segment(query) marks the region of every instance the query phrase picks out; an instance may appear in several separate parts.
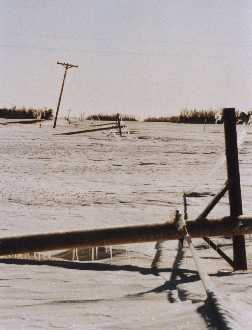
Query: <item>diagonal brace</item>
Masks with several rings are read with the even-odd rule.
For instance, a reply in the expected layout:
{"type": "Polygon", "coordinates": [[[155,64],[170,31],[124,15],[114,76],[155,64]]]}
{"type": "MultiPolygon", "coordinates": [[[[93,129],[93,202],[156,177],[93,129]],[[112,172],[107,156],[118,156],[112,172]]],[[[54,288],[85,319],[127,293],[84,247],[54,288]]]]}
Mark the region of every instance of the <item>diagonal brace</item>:
{"type": "MultiPolygon", "coordinates": [[[[220,200],[225,194],[229,188],[228,181],[226,181],[223,188],[218,192],[206,207],[202,212],[196,219],[196,221],[200,221],[203,219],[205,219],[212,210],[217,204],[220,200]]],[[[234,267],[234,263],[232,259],[223,252],[212,240],[207,237],[203,237],[204,241],[208,243],[211,248],[212,248],[225,260],[233,267],[234,267]]]]}

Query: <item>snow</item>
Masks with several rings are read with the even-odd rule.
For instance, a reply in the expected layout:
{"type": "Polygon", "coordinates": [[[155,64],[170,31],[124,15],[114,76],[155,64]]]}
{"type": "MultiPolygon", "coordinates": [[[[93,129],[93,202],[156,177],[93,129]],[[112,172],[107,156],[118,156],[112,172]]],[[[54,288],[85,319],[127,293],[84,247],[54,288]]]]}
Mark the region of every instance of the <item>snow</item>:
{"type": "MultiPolygon", "coordinates": [[[[182,191],[192,191],[203,193],[203,197],[189,198],[189,218],[195,218],[211,198],[224,184],[226,176],[224,160],[224,138],[222,125],[179,125],[164,123],[126,123],[132,133],[121,138],[107,131],[68,136],[56,135],[56,133],[88,128],[88,123],[84,122],[77,127],[70,127],[62,119],[55,130],[50,123],[27,125],[12,124],[0,126],[0,217],[0,236],[5,237],[15,235],[152,223],[166,221],[176,208],[183,212],[182,191]]],[[[72,251],[64,254],[54,251],[41,254],[37,257],[25,256],[17,258],[3,258],[0,263],[1,309],[0,329],[7,329],[152,329],[214,329],[221,326],[206,302],[206,295],[189,250],[186,246],[176,266],[174,260],[179,250],[176,240],[162,243],[162,253],[155,272],[151,267],[156,251],[153,243],[113,247],[113,259],[108,252],[105,259],[81,261],[71,259],[72,251]]],[[[233,272],[229,265],[200,239],[193,241],[202,266],[209,275],[226,309],[234,317],[233,328],[250,329],[252,296],[252,276],[251,272],[252,248],[251,237],[246,237],[249,270],[233,272]]],[[[243,140],[240,149],[240,166],[244,214],[252,214],[252,180],[251,176],[252,152],[252,127],[238,126],[238,134],[243,140]]],[[[211,213],[212,217],[228,215],[229,209],[226,195],[211,213]]],[[[232,257],[231,240],[222,237],[213,239],[232,257]]],[[[79,252],[79,256],[87,255],[87,251],[79,252]]]]}

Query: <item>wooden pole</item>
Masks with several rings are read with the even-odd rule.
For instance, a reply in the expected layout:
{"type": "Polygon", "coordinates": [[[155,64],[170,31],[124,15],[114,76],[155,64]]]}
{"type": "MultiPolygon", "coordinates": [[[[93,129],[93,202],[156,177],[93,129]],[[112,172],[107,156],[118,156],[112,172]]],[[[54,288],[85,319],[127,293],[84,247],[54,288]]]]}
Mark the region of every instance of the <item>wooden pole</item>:
{"type": "MultiPolygon", "coordinates": [[[[208,218],[207,217],[211,211],[220,200],[225,194],[228,189],[228,181],[226,181],[224,186],[214,197],[206,207],[196,219],[196,221],[200,221],[202,219],[208,218]]],[[[212,240],[207,237],[203,237],[203,238],[208,244],[211,248],[212,248],[223,258],[233,267],[234,267],[234,265],[233,260],[220,249],[212,240]]]]}
{"type": "Polygon", "coordinates": [[[202,217],[202,219],[206,218],[211,211],[225,194],[228,189],[228,181],[226,181],[224,186],[214,197],[206,207],[196,219],[198,222],[202,217]]]}
{"type": "Polygon", "coordinates": [[[119,112],[117,115],[117,120],[119,132],[120,136],[122,136],[121,124],[121,120],[119,112]]]}
{"type": "MultiPolygon", "coordinates": [[[[86,133],[94,132],[99,131],[103,131],[107,130],[116,129],[119,127],[117,126],[112,126],[110,127],[101,127],[92,129],[82,130],[66,132],[62,133],[54,134],[55,135],[70,135],[86,133]]],[[[126,126],[122,126],[120,127],[124,127],[126,126]]]]}
{"type": "Polygon", "coordinates": [[[115,123],[113,122],[107,122],[109,123],[95,124],[91,124],[89,125],[93,127],[104,126],[111,125],[115,125],[115,123]]]}
{"type": "Polygon", "coordinates": [[[56,113],[54,121],[53,128],[55,128],[57,123],[58,114],[60,105],[63,92],[65,82],[67,71],[67,69],[69,68],[65,67],[64,75],[62,83],[59,97],[57,107],[56,113]]]}
{"type": "Polygon", "coordinates": [[[218,247],[212,240],[207,237],[203,237],[204,241],[213,249],[225,260],[227,261],[229,265],[231,265],[234,269],[234,264],[233,260],[218,247]]]}
{"type": "Polygon", "coordinates": [[[53,128],[55,128],[57,123],[58,114],[60,106],[62,96],[65,82],[67,71],[70,68],[74,67],[78,68],[78,66],[77,65],[73,65],[68,63],[64,63],[58,62],[56,63],[65,67],[64,76],[62,82],[60,93],[58,101],[56,113],[54,121],[53,128]]]}
{"type": "MultiPolygon", "coordinates": [[[[184,234],[176,223],[166,223],[112,228],[90,230],[43,234],[15,237],[0,238],[0,256],[6,255],[30,252],[56,250],[80,247],[89,247],[136,243],[153,242],[167,240],[175,240],[184,238],[184,234]]],[[[240,217],[238,218],[226,217],[221,219],[194,221],[186,221],[187,229],[191,237],[218,236],[227,236],[248,234],[252,233],[252,217],[240,217]]]]}
{"type": "MultiPolygon", "coordinates": [[[[230,214],[233,217],[237,217],[243,214],[242,207],[242,202],[240,182],[239,164],[238,157],[237,136],[236,127],[235,108],[225,108],[223,111],[224,126],[225,134],[226,158],[227,162],[228,188],[229,192],[230,214]]],[[[247,270],[246,248],[245,243],[245,237],[242,235],[233,235],[233,248],[234,270],[247,270]]]]}
{"type": "Polygon", "coordinates": [[[184,212],[184,219],[187,220],[188,219],[187,206],[187,197],[185,191],[183,194],[183,198],[184,212]]]}

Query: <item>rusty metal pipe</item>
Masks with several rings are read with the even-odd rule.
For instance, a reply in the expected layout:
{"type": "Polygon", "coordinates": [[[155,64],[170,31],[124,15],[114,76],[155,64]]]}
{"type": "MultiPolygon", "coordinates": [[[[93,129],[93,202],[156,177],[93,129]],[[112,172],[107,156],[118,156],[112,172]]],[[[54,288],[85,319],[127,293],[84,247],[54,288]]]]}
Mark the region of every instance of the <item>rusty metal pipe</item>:
{"type": "MultiPolygon", "coordinates": [[[[163,240],[173,240],[183,238],[184,233],[180,231],[175,223],[161,223],[157,224],[141,225],[134,226],[76,231],[40,234],[25,236],[0,238],[0,255],[2,256],[10,254],[14,254],[30,252],[56,250],[80,247],[90,247],[110,245],[152,242],[163,240]]],[[[187,221],[187,227],[191,237],[231,236],[239,234],[248,234],[252,233],[252,217],[246,217],[242,216],[238,218],[227,217],[219,219],[194,221],[187,221]]]]}

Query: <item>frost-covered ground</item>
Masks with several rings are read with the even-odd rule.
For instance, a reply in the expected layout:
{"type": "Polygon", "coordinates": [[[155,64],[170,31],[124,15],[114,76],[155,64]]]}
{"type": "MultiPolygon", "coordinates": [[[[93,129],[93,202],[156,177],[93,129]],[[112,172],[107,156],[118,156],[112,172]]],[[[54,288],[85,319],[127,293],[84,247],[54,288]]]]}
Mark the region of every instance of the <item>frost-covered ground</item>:
{"type": "MultiPolygon", "coordinates": [[[[226,178],[223,125],[179,125],[163,123],[128,123],[130,134],[122,138],[107,131],[68,136],[54,134],[87,127],[88,123],[77,127],[67,125],[62,120],[54,131],[51,122],[41,125],[0,125],[0,233],[1,237],[16,235],[161,222],[166,220],[175,209],[182,210],[182,191],[191,191],[201,193],[202,197],[189,198],[189,217],[194,218],[222,186],[226,178]]],[[[33,259],[3,259],[0,264],[1,276],[0,329],[155,329],[204,329],[216,327],[216,317],[205,301],[205,294],[189,250],[185,248],[178,264],[173,268],[178,245],[176,241],[165,242],[155,273],[151,267],[156,252],[154,244],[147,244],[113,247],[113,257],[91,261],[71,261],[72,252],[65,254],[65,260],[55,257],[56,252],[44,253],[41,261],[33,259]]],[[[225,301],[227,309],[234,312],[234,320],[240,322],[241,327],[250,329],[250,314],[252,310],[252,271],[233,273],[227,263],[200,239],[195,241],[196,250],[216,289],[225,301]]],[[[252,178],[250,174],[252,167],[252,127],[238,126],[241,141],[240,164],[244,214],[252,214],[252,178]]],[[[224,198],[212,213],[212,217],[227,215],[229,211],[227,198],[224,198]]],[[[229,239],[217,238],[216,242],[231,256],[231,245],[229,239]]],[[[247,237],[249,267],[252,268],[252,241],[247,237]]]]}

